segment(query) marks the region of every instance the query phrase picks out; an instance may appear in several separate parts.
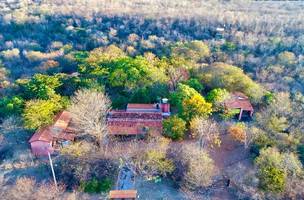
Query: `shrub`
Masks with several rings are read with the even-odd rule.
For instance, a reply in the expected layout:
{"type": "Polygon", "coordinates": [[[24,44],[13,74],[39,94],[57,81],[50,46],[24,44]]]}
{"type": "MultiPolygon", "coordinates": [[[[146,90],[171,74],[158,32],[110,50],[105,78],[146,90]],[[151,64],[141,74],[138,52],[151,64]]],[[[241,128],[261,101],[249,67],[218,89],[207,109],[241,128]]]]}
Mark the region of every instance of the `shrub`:
{"type": "Polygon", "coordinates": [[[163,152],[155,150],[148,150],[145,154],[144,159],[146,163],[147,170],[151,172],[157,172],[157,174],[164,176],[168,173],[172,173],[174,171],[175,167],[173,161],[167,158],[166,157],[166,152],[163,152]]]}
{"type": "Polygon", "coordinates": [[[14,97],[5,97],[1,99],[0,100],[0,116],[2,117],[6,117],[12,115],[20,114],[22,112],[24,105],[24,101],[21,97],[17,96],[12,96],[14,97]]]}
{"type": "Polygon", "coordinates": [[[264,133],[261,133],[257,135],[258,136],[254,138],[253,143],[250,150],[254,155],[255,156],[259,156],[260,152],[260,150],[264,148],[273,147],[275,145],[275,141],[270,138],[264,133]]]}
{"type": "Polygon", "coordinates": [[[111,180],[108,178],[103,179],[101,180],[97,180],[96,178],[92,178],[94,179],[85,182],[85,181],[80,182],[80,189],[85,192],[88,193],[95,193],[108,192],[111,188],[113,184],[112,180],[111,180]]]}
{"type": "Polygon", "coordinates": [[[277,193],[279,193],[283,191],[285,187],[285,185],[287,174],[287,166],[283,163],[284,161],[284,156],[279,152],[277,148],[266,148],[268,149],[263,149],[260,154],[255,160],[255,164],[257,165],[258,169],[258,176],[260,181],[259,184],[260,188],[266,191],[277,193]]]}
{"type": "Polygon", "coordinates": [[[240,113],[240,109],[228,109],[230,110],[225,110],[224,113],[221,113],[220,116],[223,120],[227,120],[231,119],[236,116],[236,115],[240,113]]]}
{"type": "Polygon", "coordinates": [[[267,93],[264,95],[264,101],[266,105],[270,105],[275,99],[275,97],[274,93],[269,92],[265,92],[267,93]]]}
{"type": "Polygon", "coordinates": [[[259,185],[261,188],[261,189],[272,192],[278,193],[283,191],[285,187],[285,181],[286,175],[284,171],[275,167],[269,166],[264,166],[266,167],[262,167],[259,171],[259,181],[260,179],[259,185]]]}
{"type": "Polygon", "coordinates": [[[234,125],[229,127],[228,130],[228,132],[233,139],[237,141],[244,142],[245,142],[246,138],[245,124],[241,123],[238,123],[234,125]]]}
{"type": "Polygon", "coordinates": [[[235,44],[232,42],[230,42],[226,41],[222,46],[222,50],[225,51],[230,52],[235,51],[237,47],[236,44],[235,44]]]}
{"type": "Polygon", "coordinates": [[[179,140],[183,139],[185,134],[186,128],[186,122],[182,119],[177,117],[177,116],[173,116],[163,121],[163,131],[164,135],[174,140],[179,140]]]}

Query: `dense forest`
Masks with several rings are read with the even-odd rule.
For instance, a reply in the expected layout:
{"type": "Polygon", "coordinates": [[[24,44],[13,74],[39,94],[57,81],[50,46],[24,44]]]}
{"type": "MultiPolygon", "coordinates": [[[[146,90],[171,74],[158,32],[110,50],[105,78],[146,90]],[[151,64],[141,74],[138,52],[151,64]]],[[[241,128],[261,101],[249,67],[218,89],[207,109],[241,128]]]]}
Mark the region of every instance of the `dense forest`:
{"type": "MultiPolygon", "coordinates": [[[[156,183],[161,180],[170,180],[174,185],[174,189],[182,194],[184,199],[274,199],[304,199],[304,21],[304,3],[299,1],[209,1],[187,0],[176,1],[146,0],[110,1],[80,0],[16,0],[0,2],[0,187],[0,195],[5,199],[107,199],[107,193],[114,185],[122,165],[132,166],[137,177],[156,183]],[[158,103],[162,98],[168,98],[171,105],[171,116],[163,121],[163,134],[157,137],[149,136],[144,139],[109,137],[105,130],[105,118],[110,109],[124,109],[128,103],[158,103]],[[59,155],[54,156],[53,160],[59,184],[58,189],[54,186],[48,163],[31,155],[28,141],[34,132],[53,123],[53,119],[61,110],[68,110],[75,115],[75,127],[79,132],[74,143],[61,149],[59,155]],[[234,116],[240,111],[225,109],[224,102],[236,92],[240,92],[248,97],[254,109],[253,116],[240,121],[234,116]],[[236,152],[228,152],[227,140],[237,146],[236,152]],[[233,159],[228,164],[221,161],[220,155],[228,155],[226,159],[233,159]],[[228,179],[228,187],[220,185],[228,179]],[[234,157],[242,158],[236,161],[234,157]]],[[[150,199],[143,196],[138,199],[150,199]]]]}

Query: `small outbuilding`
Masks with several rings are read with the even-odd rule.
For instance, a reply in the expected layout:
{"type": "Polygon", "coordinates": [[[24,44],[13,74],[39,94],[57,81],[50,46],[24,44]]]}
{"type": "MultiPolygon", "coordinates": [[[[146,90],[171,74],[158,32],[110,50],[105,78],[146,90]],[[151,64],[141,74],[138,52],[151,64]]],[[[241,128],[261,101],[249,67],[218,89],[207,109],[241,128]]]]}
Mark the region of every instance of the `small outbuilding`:
{"type": "Polygon", "coordinates": [[[29,142],[31,146],[32,153],[37,156],[46,156],[49,152],[51,155],[55,151],[58,146],[63,146],[74,140],[75,137],[74,130],[70,127],[69,126],[71,122],[71,115],[68,111],[63,111],[56,115],[54,119],[54,123],[50,126],[44,127],[36,131],[30,139],[29,142]]]}
{"type": "Polygon", "coordinates": [[[244,94],[240,92],[233,92],[230,96],[224,103],[225,107],[228,110],[237,109],[241,110],[239,112],[238,118],[240,121],[245,113],[252,118],[254,110],[252,105],[248,97],[244,94]]]}
{"type": "Polygon", "coordinates": [[[133,200],[137,199],[137,190],[111,190],[109,194],[109,199],[112,200],[133,200]]]}
{"type": "Polygon", "coordinates": [[[48,155],[48,151],[51,155],[54,151],[53,146],[52,141],[53,143],[53,138],[51,134],[50,133],[49,127],[45,127],[41,129],[40,129],[34,133],[34,135],[30,138],[29,142],[31,146],[31,150],[34,155],[39,156],[44,156],[48,155]]]}
{"type": "Polygon", "coordinates": [[[108,113],[107,119],[108,131],[110,135],[123,136],[145,135],[148,131],[153,134],[159,135],[162,131],[162,122],[164,118],[170,116],[170,105],[167,99],[163,99],[161,103],[151,104],[128,104],[125,110],[113,110],[108,113]]]}

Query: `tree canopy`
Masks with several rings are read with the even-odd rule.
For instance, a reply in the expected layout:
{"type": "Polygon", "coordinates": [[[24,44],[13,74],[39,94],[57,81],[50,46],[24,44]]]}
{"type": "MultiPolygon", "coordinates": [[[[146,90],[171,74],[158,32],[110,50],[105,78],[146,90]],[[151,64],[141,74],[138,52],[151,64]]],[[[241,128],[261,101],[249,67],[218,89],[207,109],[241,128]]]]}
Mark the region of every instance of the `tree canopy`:
{"type": "Polygon", "coordinates": [[[26,102],[24,111],[23,116],[24,124],[25,128],[33,130],[38,129],[44,126],[51,124],[56,113],[57,112],[61,110],[63,108],[62,105],[57,102],[54,99],[50,100],[34,99],[36,100],[31,100],[26,102]]]}
{"type": "Polygon", "coordinates": [[[202,81],[207,87],[211,89],[218,88],[224,88],[230,92],[237,91],[242,92],[251,98],[255,102],[260,102],[265,93],[265,91],[260,85],[256,83],[238,67],[227,64],[221,63],[215,63],[211,65],[203,68],[201,72],[200,77],[202,81]]]}
{"type": "Polygon", "coordinates": [[[184,120],[188,122],[193,118],[196,116],[199,116],[206,117],[210,115],[212,111],[212,104],[205,101],[204,97],[194,89],[187,85],[179,83],[177,90],[171,95],[171,102],[178,108],[178,112],[179,116],[183,118],[184,120]]]}
{"type": "Polygon", "coordinates": [[[18,82],[21,87],[24,88],[24,97],[28,99],[32,99],[36,98],[46,100],[53,97],[56,93],[56,89],[62,84],[57,76],[51,76],[40,74],[35,74],[31,79],[27,80],[21,80],[18,82]]]}

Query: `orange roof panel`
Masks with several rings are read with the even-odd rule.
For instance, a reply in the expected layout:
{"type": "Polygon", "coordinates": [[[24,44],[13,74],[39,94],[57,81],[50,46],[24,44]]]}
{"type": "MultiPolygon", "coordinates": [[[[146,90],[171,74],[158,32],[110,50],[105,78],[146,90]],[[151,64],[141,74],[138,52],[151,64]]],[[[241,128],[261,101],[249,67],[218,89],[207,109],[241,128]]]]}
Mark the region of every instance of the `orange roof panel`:
{"type": "Polygon", "coordinates": [[[139,128],[140,127],[134,126],[130,127],[122,126],[108,126],[108,128],[109,134],[114,135],[136,135],[140,133],[139,128]]]}
{"type": "Polygon", "coordinates": [[[41,141],[50,142],[54,139],[53,138],[51,134],[50,130],[49,128],[51,127],[45,127],[43,128],[42,128],[35,132],[32,136],[29,141],[30,143],[36,141],[41,141]]]}
{"type": "Polygon", "coordinates": [[[156,109],[156,108],[155,104],[128,104],[127,107],[127,109],[156,109]]]}
{"type": "Polygon", "coordinates": [[[225,101],[225,106],[229,109],[241,109],[249,111],[253,111],[254,110],[252,106],[248,97],[242,93],[240,92],[235,92],[231,94],[231,98],[225,101]]]}
{"type": "Polygon", "coordinates": [[[55,119],[54,117],[54,122],[53,127],[62,129],[66,129],[68,126],[71,120],[71,116],[70,112],[66,111],[63,111],[56,115],[55,119]]]}
{"type": "Polygon", "coordinates": [[[137,190],[111,190],[109,194],[109,198],[112,199],[129,199],[127,198],[135,199],[137,196],[137,190]]]}
{"type": "Polygon", "coordinates": [[[59,139],[70,140],[74,140],[75,134],[71,134],[66,132],[66,131],[71,120],[71,115],[70,113],[66,111],[63,111],[61,112],[55,116],[53,125],[42,128],[36,131],[30,139],[29,141],[30,143],[36,141],[44,141],[49,142],[53,141],[53,139],[54,137],[59,139]]]}

